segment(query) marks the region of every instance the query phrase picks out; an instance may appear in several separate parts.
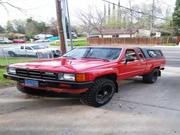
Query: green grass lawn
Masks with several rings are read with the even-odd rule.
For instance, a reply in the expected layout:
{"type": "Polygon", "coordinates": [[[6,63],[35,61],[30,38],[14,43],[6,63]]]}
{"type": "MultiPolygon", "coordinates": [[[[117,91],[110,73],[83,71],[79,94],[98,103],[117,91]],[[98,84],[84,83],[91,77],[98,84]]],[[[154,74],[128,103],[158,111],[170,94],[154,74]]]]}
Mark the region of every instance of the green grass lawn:
{"type": "Polygon", "coordinates": [[[0,58],[0,88],[11,86],[14,86],[15,85],[15,81],[10,80],[6,79],[3,77],[3,73],[8,72],[6,70],[8,65],[12,64],[17,63],[25,62],[34,60],[36,59],[26,58],[10,58],[6,59],[4,58],[0,58]]]}
{"type": "Polygon", "coordinates": [[[25,62],[35,60],[37,59],[33,58],[35,59],[31,58],[6,58],[8,59],[4,58],[0,58],[0,67],[5,66],[7,66],[11,64],[25,62]]]}
{"type": "Polygon", "coordinates": [[[17,83],[16,82],[11,80],[6,79],[3,77],[3,73],[7,72],[6,71],[6,68],[0,68],[0,88],[8,87],[13,86],[17,83]]]}
{"type": "Polygon", "coordinates": [[[175,43],[167,43],[162,45],[166,46],[177,46],[177,44],[175,43]]]}
{"type": "MultiPolygon", "coordinates": [[[[87,39],[83,38],[82,39],[82,40],[77,41],[73,41],[73,46],[87,46],[88,44],[88,43],[87,39]]],[[[50,44],[50,45],[55,46],[59,46],[60,43],[58,42],[53,42],[51,43],[50,44]]],[[[68,43],[68,46],[70,46],[70,43],[68,43]]]]}

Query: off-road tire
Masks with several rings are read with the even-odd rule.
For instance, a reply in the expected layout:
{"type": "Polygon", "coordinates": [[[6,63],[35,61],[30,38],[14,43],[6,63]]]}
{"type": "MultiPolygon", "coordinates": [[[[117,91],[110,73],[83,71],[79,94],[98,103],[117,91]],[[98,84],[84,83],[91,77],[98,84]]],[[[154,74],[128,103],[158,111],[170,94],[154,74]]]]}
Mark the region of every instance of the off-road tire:
{"type": "Polygon", "coordinates": [[[146,83],[150,83],[151,84],[156,82],[158,78],[160,72],[159,69],[154,69],[154,70],[145,75],[143,75],[143,82],[146,83]]]}
{"type": "Polygon", "coordinates": [[[102,78],[97,80],[96,80],[94,85],[86,92],[81,94],[80,97],[80,101],[84,104],[85,104],[95,107],[99,107],[104,105],[109,102],[112,98],[116,90],[116,86],[114,82],[112,80],[104,78],[102,78]],[[104,88],[106,87],[110,87],[108,88],[112,90],[108,90],[113,92],[111,92],[109,93],[109,97],[107,97],[107,99],[105,101],[101,102],[98,101],[97,94],[101,92],[103,87],[104,88]]]}

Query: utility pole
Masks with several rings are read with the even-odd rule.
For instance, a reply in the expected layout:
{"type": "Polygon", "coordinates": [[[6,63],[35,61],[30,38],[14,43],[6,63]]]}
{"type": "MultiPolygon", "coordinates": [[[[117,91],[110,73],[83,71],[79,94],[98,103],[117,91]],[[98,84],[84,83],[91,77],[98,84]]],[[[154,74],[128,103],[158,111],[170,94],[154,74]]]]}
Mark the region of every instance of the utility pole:
{"type": "Polygon", "coordinates": [[[116,14],[115,9],[116,11],[115,3],[113,5],[113,21],[117,20],[116,19],[116,17],[115,12],[116,14]]]}
{"type": "Polygon", "coordinates": [[[107,23],[106,20],[106,3],[104,3],[104,12],[105,24],[107,23]]]}
{"type": "Polygon", "coordinates": [[[110,16],[111,18],[111,7],[109,3],[108,6],[108,23],[110,23],[110,18],[111,20],[110,16]]]}
{"type": "Polygon", "coordinates": [[[66,47],[65,42],[64,31],[62,21],[62,13],[61,0],[55,0],[56,4],[57,19],[58,34],[60,38],[60,47],[61,53],[62,55],[66,53],[66,47]]]}
{"type": "Polygon", "coordinates": [[[132,5],[131,0],[129,0],[130,10],[130,16],[131,14],[130,21],[130,38],[132,38],[132,30],[133,20],[133,16],[132,5]]]}
{"type": "Polygon", "coordinates": [[[121,26],[121,18],[122,20],[121,13],[121,6],[120,8],[121,4],[120,0],[118,2],[118,16],[117,14],[118,21],[120,24],[121,26]]]}
{"type": "Polygon", "coordinates": [[[71,24],[69,12],[68,0],[65,0],[67,10],[67,14],[68,20],[67,18],[68,23],[68,27],[69,27],[68,31],[70,39],[71,47],[71,51],[73,48],[73,40],[72,33],[71,24]]]}
{"type": "Polygon", "coordinates": [[[153,0],[152,6],[152,10],[151,23],[151,31],[153,31],[154,23],[154,16],[155,4],[155,0],[153,0]]]}

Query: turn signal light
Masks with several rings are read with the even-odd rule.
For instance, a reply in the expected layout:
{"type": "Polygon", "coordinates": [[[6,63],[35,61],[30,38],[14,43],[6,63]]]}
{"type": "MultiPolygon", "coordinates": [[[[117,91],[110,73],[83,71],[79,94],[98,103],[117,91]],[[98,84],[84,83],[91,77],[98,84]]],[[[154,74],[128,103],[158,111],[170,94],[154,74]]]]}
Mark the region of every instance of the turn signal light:
{"type": "Polygon", "coordinates": [[[86,81],[86,74],[82,73],[78,74],[76,74],[76,81],[78,82],[82,82],[86,81]]]}

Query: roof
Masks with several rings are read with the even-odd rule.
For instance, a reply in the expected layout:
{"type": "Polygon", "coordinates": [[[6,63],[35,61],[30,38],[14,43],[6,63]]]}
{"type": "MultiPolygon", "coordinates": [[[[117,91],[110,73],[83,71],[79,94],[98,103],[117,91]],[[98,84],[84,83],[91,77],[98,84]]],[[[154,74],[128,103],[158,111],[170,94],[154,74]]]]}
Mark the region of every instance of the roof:
{"type": "MultiPolygon", "coordinates": [[[[129,49],[133,48],[133,49],[137,48],[136,49],[141,47],[135,46],[83,46],[81,47],[77,47],[80,48],[116,48],[129,49]]],[[[142,46],[141,48],[143,48],[142,46]]]]}
{"type": "MultiPolygon", "coordinates": [[[[117,35],[124,34],[128,34],[132,33],[132,34],[136,33],[136,30],[132,29],[134,30],[126,29],[103,29],[102,32],[103,35],[117,35]]],[[[93,31],[91,35],[99,35],[102,34],[98,31],[93,31]]]]}
{"type": "Polygon", "coordinates": [[[25,37],[27,35],[19,33],[14,33],[12,32],[7,34],[12,35],[13,35],[17,37],[25,37]]]}

